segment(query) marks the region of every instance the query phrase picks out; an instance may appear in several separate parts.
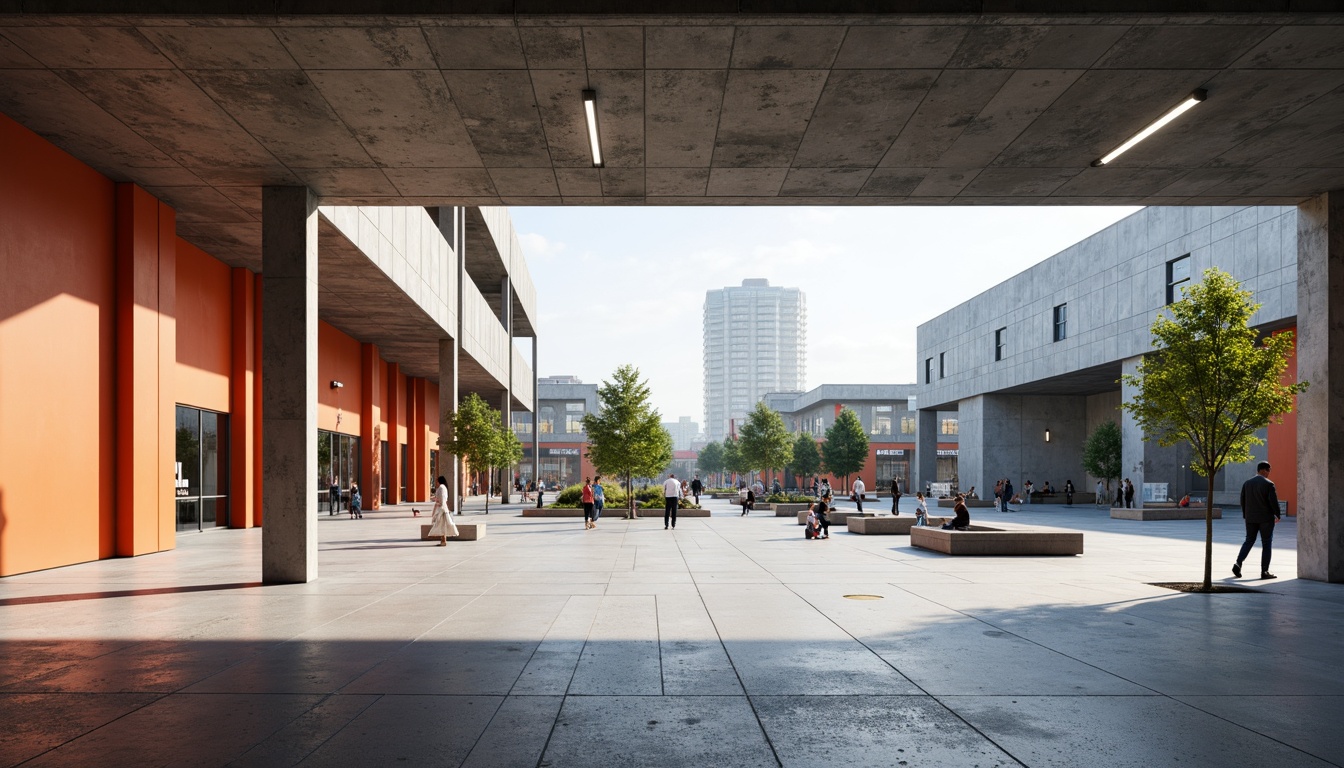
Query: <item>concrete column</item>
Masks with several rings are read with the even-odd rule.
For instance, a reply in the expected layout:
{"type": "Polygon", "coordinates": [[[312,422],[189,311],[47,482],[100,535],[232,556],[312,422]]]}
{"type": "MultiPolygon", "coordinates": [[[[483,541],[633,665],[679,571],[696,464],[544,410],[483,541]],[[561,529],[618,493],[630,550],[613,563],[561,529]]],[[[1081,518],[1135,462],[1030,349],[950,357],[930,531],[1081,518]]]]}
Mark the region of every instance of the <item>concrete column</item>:
{"type": "Polygon", "coordinates": [[[267,583],[298,583],[318,578],[317,516],[317,423],[318,227],[315,199],[305,187],[264,187],[263,192],[263,326],[262,357],[265,374],[262,389],[264,438],[262,442],[265,524],[263,530],[263,581],[267,583]]]}
{"type": "Polygon", "coordinates": [[[363,503],[365,509],[378,509],[381,505],[378,491],[384,469],[381,465],[381,444],[383,435],[380,423],[382,414],[381,401],[379,397],[384,369],[378,348],[375,344],[363,343],[360,350],[361,397],[359,405],[361,422],[361,464],[369,470],[363,481],[363,503]]]}
{"type": "Polygon", "coordinates": [[[916,492],[924,490],[927,484],[937,481],[936,471],[937,465],[937,444],[938,426],[936,409],[917,410],[916,453],[916,470],[914,479],[916,492]]]}
{"type": "Polygon", "coordinates": [[[532,479],[540,484],[539,467],[539,385],[538,362],[538,337],[534,335],[532,339],[532,368],[533,376],[532,385],[533,389],[532,416],[532,446],[533,450],[532,473],[532,479]]]}
{"type": "MultiPolygon", "coordinates": [[[[1141,498],[1145,464],[1145,435],[1135,419],[1126,411],[1121,409],[1119,422],[1122,440],[1121,481],[1128,477],[1134,485],[1136,490],[1136,499],[1141,498]]],[[[1142,355],[1121,360],[1122,372],[1126,376],[1138,374],[1138,365],[1143,361],[1142,355]]],[[[1132,402],[1138,393],[1138,389],[1122,379],[1121,388],[1121,403],[1132,402]]]]}
{"type": "Polygon", "coordinates": [[[983,499],[989,490],[992,499],[992,482],[986,468],[986,411],[991,409],[987,408],[986,400],[993,396],[983,395],[960,400],[958,411],[958,491],[969,493],[973,486],[977,495],[983,499]]]}
{"type": "Polygon", "coordinates": [[[1339,583],[1344,581],[1344,351],[1344,290],[1344,190],[1333,190],[1298,206],[1298,259],[1297,358],[1299,379],[1311,384],[1298,399],[1299,410],[1297,441],[1298,475],[1298,575],[1302,578],[1339,583]]]}
{"type": "MultiPolygon", "coordinates": [[[[503,429],[511,429],[512,378],[513,374],[513,309],[511,279],[508,275],[502,279],[501,310],[501,320],[506,332],[506,348],[503,353],[507,356],[507,382],[500,409],[503,429]]],[[[513,485],[513,467],[504,467],[500,473],[503,477],[501,503],[509,503],[513,485]]]]}
{"type": "Polygon", "coordinates": [[[442,466],[448,467],[444,473],[449,493],[450,503],[456,513],[461,514],[459,502],[462,495],[460,487],[460,468],[457,456],[452,447],[455,436],[453,421],[458,409],[458,342],[454,339],[440,339],[439,344],[439,408],[440,412],[439,445],[442,466]]]}
{"type": "Polygon", "coordinates": [[[403,503],[406,499],[401,498],[400,492],[402,473],[406,471],[401,462],[401,442],[400,433],[405,421],[401,380],[398,363],[387,363],[384,381],[384,389],[386,396],[385,416],[387,424],[387,440],[389,444],[388,462],[384,470],[386,477],[385,484],[388,490],[389,503],[395,504],[403,503]]]}

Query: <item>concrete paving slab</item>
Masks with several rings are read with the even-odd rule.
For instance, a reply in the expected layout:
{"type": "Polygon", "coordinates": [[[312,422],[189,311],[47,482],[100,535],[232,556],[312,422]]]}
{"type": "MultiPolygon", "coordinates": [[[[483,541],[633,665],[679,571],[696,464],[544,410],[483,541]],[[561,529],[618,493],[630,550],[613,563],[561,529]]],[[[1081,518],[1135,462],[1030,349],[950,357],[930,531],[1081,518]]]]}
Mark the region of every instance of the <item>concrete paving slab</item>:
{"type": "Polygon", "coordinates": [[[602,766],[665,765],[779,766],[745,697],[642,696],[572,697],[566,698],[541,764],[602,766]]]}
{"type": "Polygon", "coordinates": [[[370,754],[375,754],[388,764],[421,765],[460,765],[469,755],[502,703],[502,697],[436,696],[416,696],[396,695],[379,698],[311,754],[303,764],[330,766],[367,766],[370,754]]]}
{"type": "Polygon", "coordinates": [[[17,765],[97,729],[157,700],[158,694],[73,694],[58,696],[31,694],[0,694],[0,721],[10,725],[0,730],[0,764],[17,765]]]}
{"type": "Polygon", "coordinates": [[[933,699],[923,696],[788,696],[760,696],[752,700],[765,730],[786,767],[851,765],[882,766],[931,765],[983,768],[1018,765],[1018,763],[933,699]]]}
{"type": "Polygon", "coordinates": [[[1137,768],[1158,765],[1277,765],[1307,768],[1330,765],[1322,760],[1170,698],[1160,696],[1068,697],[946,697],[941,701],[965,721],[1026,765],[1046,767],[1057,766],[1100,765],[1137,768]]]}

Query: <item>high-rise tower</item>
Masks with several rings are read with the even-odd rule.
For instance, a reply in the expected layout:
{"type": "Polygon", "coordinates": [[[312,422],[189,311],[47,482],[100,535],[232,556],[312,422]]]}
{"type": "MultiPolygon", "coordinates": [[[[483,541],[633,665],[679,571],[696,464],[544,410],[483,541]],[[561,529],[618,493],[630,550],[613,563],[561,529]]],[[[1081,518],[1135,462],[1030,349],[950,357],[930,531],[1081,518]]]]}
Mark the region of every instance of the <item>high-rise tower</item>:
{"type": "Polygon", "coordinates": [[[740,286],[707,291],[704,309],[704,381],[705,431],[710,441],[722,441],[729,431],[729,421],[735,419],[739,425],[765,392],[802,391],[806,380],[806,297],[799,288],[771,287],[767,279],[745,279],[740,286]]]}

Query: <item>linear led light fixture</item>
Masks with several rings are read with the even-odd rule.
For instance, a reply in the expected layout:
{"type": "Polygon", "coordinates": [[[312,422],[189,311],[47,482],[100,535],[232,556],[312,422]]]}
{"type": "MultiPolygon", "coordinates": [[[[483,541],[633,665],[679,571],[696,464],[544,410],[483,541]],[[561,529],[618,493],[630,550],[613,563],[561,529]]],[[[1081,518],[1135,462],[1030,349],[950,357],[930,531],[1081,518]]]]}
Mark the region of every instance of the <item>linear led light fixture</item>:
{"type": "Polygon", "coordinates": [[[603,158],[599,140],[596,109],[596,94],[594,89],[584,89],[582,93],[585,114],[592,157],[593,167],[603,167],[603,158]]]}
{"type": "Polygon", "coordinates": [[[1181,103],[1150,124],[1113,151],[1092,163],[1092,167],[1100,167],[1110,162],[1175,119],[1194,106],[1207,98],[1207,91],[1203,89],[1197,89],[1181,103]]]}

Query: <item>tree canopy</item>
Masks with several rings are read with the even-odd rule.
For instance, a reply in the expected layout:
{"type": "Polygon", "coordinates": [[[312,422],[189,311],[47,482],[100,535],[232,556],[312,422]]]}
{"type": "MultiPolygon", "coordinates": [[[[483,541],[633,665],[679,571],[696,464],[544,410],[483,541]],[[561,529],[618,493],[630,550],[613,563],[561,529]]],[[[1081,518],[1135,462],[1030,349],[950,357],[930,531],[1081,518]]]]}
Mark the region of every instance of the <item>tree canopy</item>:
{"type": "Polygon", "coordinates": [[[722,445],[716,442],[711,442],[702,449],[697,458],[697,468],[707,476],[716,475],[724,471],[724,449],[722,445]]]}
{"type": "MultiPolygon", "coordinates": [[[[501,413],[492,408],[477,393],[471,393],[460,402],[457,411],[453,416],[453,439],[447,442],[448,449],[466,461],[473,472],[487,471],[496,466],[508,466],[515,463],[516,459],[504,464],[494,463],[503,455],[501,431],[501,413]]],[[[489,496],[487,492],[486,509],[488,514],[489,496]]],[[[518,443],[515,435],[514,444],[518,443]]]]}
{"type": "Polygon", "coordinates": [[[868,452],[869,442],[857,415],[852,409],[842,408],[834,422],[826,431],[826,441],[822,446],[822,455],[825,468],[831,473],[845,478],[845,489],[848,490],[848,479],[849,475],[860,471],[866,462],[868,452]]]}
{"type": "Polygon", "coordinates": [[[801,484],[805,478],[815,476],[821,469],[821,456],[816,442],[810,434],[801,431],[796,437],[793,444],[793,455],[790,467],[799,483],[801,484]]]}
{"type": "MultiPolygon", "coordinates": [[[[638,369],[631,365],[622,365],[616,369],[610,381],[604,381],[598,389],[599,413],[584,414],[583,423],[589,440],[588,456],[598,472],[624,478],[628,492],[634,477],[654,477],[670,466],[673,456],[672,437],[662,425],[660,415],[650,404],[650,390],[646,382],[641,381],[638,369]]],[[[633,493],[628,496],[633,509],[633,493]]]]}
{"type": "Polygon", "coordinates": [[[792,441],[780,414],[767,406],[762,402],[758,402],[742,426],[739,443],[744,463],[752,469],[759,470],[763,473],[772,470],[784,469],[792,459],[792,441]]]}
{"type": "Polygon", "coordinates": [[[724,439],[724,467],[728,472],[736,474],[743,474],[750,470],[750,466],[745,461],[740,448],[740,441],[730,436],[724,439]]]}
{"type": "MultiPolygon", "coordinates": [[[[1183,298],[1166,308],[1171,315],[1159,314],[1151,329],[1155,351],[1146,356],[1135,374],[1122,377],[1126,384],[1135,388],[1135,397],[1122,405],[1149,437],[1165,447],[1188,443],[1193,454],[1192,469],[1210,479],[1226,464],[1250,461],[1250,447],[1261,443],[1254,433],[1293,408],[1295,395],[1307,388],[1307,382],[1283,384],[1283,377],[1293,345],[1293,334],[1286,332],[1262,337],[1248,322],[1259,306],[1232,276],[1215,268],[1204,271],[1203,281],[1186,289],[1183,298]]],[[[1207,494],[1204,591],[1211,591],[1213,494],[1207,494]]]]}
{"type": "Polygon", "coordinates": [[[1082,459],[1083,469],[1093,476],[1103,480],[1109,492],[1111,479],[1118,479],[1122,471],[1122,442],[1120,429],[1114,421],[1107,421],[1098,426],[1088,437],[1084,445],[1082,459]]]}

